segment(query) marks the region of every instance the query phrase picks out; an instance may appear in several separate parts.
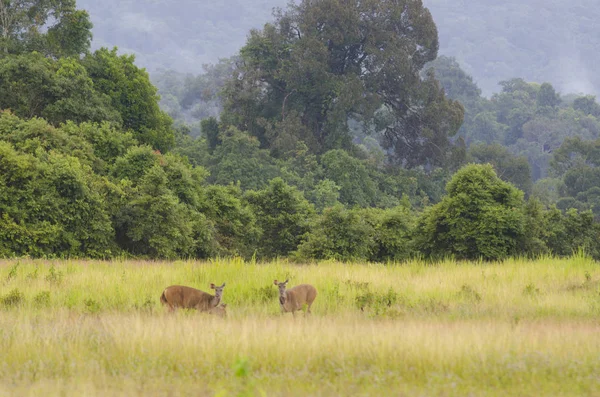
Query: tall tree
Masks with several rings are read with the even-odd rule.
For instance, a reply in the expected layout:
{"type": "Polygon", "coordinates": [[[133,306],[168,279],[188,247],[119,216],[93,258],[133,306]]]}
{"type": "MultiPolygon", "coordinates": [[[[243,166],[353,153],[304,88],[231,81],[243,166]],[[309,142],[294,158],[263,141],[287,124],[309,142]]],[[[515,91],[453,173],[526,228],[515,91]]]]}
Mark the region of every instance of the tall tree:
{"type": "Polygon", "coordinates": [[[135,138],[141,143],[147,144],[162,151],[166,151],[172,147],[175,141],[171,118],[159,108],[159,98],[156,87],[151,84],[148,73],[134,64],[135,57],[131,55],[117,55],[117,48],[110,50],[102,48],[91,54],[87,54],[82,62],[94,84],[96,91],[109,97],[111,104],[121,115],[124,129],[133,131],[135,138]]]}
{"type": "Polygon", "coordinates": [[[92,39],[91,31],[92,25],[86,11],[76,9],[76,0],[0,0],[0,54],[18,53],[35,50],[54,57],[78,55],[88,50],[92,39]]]}
{"type": "Polygon", "coordinates": [[[389,116],[377,124],[386,134],[388,145],[394,148],[397,162],[413,165],[426,159],[434,164],[442,163],[433,147],[446,151],[446,144],[438,145],[459,129],[463,116],[463,109],[458,103],[447,100],[432,76],[421,79],[420,72],[426,63],[436,58],[438,47],[437,31],[431,15],[420,0],[349,0],[306,0],[277,13],[275,22],[252,32],[241,51],[237,69],[225,89],[225,112],[223,120],[258,137],[263,146],[271,148],[276,145],[277,153],[283,154],[300,140],[305,142],[314,154],[352,145],[347,121],[352,118],[371,126],[377,110],[385,108],[389,116]],[[430,120],[432,113],[439,117],[430,120]]]}

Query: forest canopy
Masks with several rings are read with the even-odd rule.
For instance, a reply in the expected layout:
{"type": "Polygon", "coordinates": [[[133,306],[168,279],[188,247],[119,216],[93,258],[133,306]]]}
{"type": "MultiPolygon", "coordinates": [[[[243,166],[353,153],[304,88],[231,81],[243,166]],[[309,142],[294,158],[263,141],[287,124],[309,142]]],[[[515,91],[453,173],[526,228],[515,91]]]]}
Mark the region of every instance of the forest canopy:
{"type": "Polygon", "coordinates": [[[232,256],[264,258],[287,257],[300,261],[327,259],[390,262],[416,257],[496,260],[515,255],[569,255],[580,248],[599,258],[600,191],[597,182],[600,107],[593,96],[561,96],[550,83],[536,84],[517,78],[501,82],[502,91],[488,99],[455,59],[438,56],[438,31],[430,12],[420,0],[374,1],[306,0],[279,11],[263,28],[251,30],[242,49],[195,77],[164,72],[159,79],[162,101],[146,70],[137,66],[136,57],[109,48],[90,49],[91,25],[89,16],[71,1],[1,0],[0,29],[4,33],[0,55],[0,257],[110,257],[121,256],[165,258],[232,256]]]}

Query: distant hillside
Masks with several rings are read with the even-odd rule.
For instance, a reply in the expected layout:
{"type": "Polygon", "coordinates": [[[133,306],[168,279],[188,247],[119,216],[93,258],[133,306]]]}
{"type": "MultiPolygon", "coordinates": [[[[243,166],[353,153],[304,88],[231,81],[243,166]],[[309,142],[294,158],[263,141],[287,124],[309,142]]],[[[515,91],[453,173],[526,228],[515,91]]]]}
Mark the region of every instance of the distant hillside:
{"type": "MultiPolygon", "coordinates": [[[[596,23],[600,18],[600,3],[594,0],[468,0],[424,0],[425,5],[429,7],[438,27],[441,44],[440,53],[456,57],[466,71],[471,74],[486,96],[499,90],[497,82],[519,76],[528,81],[550,82],[562,92],[600,93],[600,76],[593,71],[600,60],[600,26],[596,23]]],[[[89,10],[94,24],[94,47],[117,45],[122,51],[136,54],[138,64],[152,71],[162,68],[201,74],[203,63],[211,63],[234,54],[244,42],[249,29],[259,27],[271,19],[272,7],[285,7],[288,0],[230,0],[219,2],[188,0],[78,0],[79,7],[89,10]]]]}
{"type": "Polygon", "coordinates": [[[597,22],[600,18],[600,3],[595,0],[453,0],[425,0],[424,2],[430,9],[438,27],[441,44],[440,53],[456,57],[461,65],[476,81],[486,95],[500,90],[497,82],[515,77],[521,77],[528,81],[549,82],[562,92],[600,93],[600,77],[595,71],[600,59],[600,26],[597,22]]]}
{"type": "Polygon", "coordinates": [[[266,22],[272,19],[272,8],[277,7],[285,7],[288,0],[238,0],[216,1],[178,0],[77,0],[78,6],[89,11],[94,27],[93,48],[118,46],[121,52],[132,53],[136,55],[138,65],[145,67],[151,72],[161,68],[198,74],[202,72],[202,64],[217,62],[219,58],[228,57],[236,53],[244,43],[248,32],[251,28],[260,27],[266,22]]]}

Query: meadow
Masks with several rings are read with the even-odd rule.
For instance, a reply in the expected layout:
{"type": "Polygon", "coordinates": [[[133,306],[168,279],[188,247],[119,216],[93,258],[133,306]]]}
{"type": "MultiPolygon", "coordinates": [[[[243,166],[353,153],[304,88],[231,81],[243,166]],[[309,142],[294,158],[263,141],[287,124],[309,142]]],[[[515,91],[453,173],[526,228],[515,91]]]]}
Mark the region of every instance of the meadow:
{"type": "Polygon", "coordinates": [[[542,258],[534,261],[513,259],[498,263],[467,263],[448,260],[434,265],[416,261],[399,265],[323,263],[301,266],[279,261],[264,264],[234,260],[160,262],[140,261],[10,260],[0,262],[0,396],[97,396],[101,395],[154,396],[306,396],[378,395],[411,396],[555,396],[600,395],[600,270],[597,263],[581,254],[568,259],[542,258]],[[229,305],[227,319],[182,310],[170,315],[158,300],[165,286],[179,283],[208,291],[211,283],[227,283],[222,300],[229,305]],[[311,282],[319,291],[310,317],[281,315],[274,280],[290,278],[290,286],[311,282]]]}

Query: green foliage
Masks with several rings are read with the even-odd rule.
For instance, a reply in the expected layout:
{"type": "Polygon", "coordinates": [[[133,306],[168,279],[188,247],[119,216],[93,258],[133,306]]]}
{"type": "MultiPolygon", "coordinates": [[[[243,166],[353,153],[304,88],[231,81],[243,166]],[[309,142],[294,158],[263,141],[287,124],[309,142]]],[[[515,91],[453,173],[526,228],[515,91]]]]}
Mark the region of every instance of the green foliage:
{"type": "Polygon", "coordinates": [[[168,187],[168,175],[160,165],[155,165],[148,169],[140,180],[138,188],[133,191],[131,199],[120,210],[116,216],[115,225],[117,236],[117,243],[124,249],[138,255],[163,258],[171,258],[191,256],[198,257],[206,257],[210,249],[211,230],[205,216],[181,202],[178,198],[168,187]]]}
{"type": "Polygon", "coordinates": [[[102,48],[91,54],[87,54],[82,61],[97,91],[109,97],[112,107],[118,111],[122,119],[124,130],[131,130],[137,140],[143,144],[147,144],[156,149],[163,151],[169,150],[174,145],[174,134],[171,126],[173,121],[167,114],[160,110],[158,103],[159,99],[156,88],[151,84],[147,72],[134,64],[134,55],[118,55],[116,47],[112,50],[102,48]]]}
{"type": "Polygon", "coordinates": [[[600,226],[594,220],[594,215],[589,211],[580,212],[573,208],[563,213],[559,210],[555,208],[548,211],[545,215],[544,229],[542,235],[546,245],[552,254],[563,256],[571,255],[581,249],[596,259],[600,258],[600,252],[597,242],[600,237],[600,226]]]}
{"type": "MultiPolygon", "coordinates": [[[[471,78],[453,58],[437,57],[438,35],[429,11],[417,0],[400,3],[389,1],[303,1],[275,14],[274,22],[251,32],[239,56],[205,67],[206,74],[194,77],[164,71],[160,79],[168,110],[181,119],[174,129],[171,118],[159,108],[159,97],[145,70],[135,66],[134,57],[104,48],[89,54],[90,25],[87,12],[76,10],[74,0],[0,0],[0,101],[0,134],[0,256],[111,258],[120,255],[159,258],[234,256],[267,258],[292,255],[301,260],[322,259],[399,262],[420,254],[429,258],[449,255],[464,258],[502,259],[510,255],[569,254],[580,249],[597,258],[600,209],[600,107],[592,96],[560,96],[552,85],[532,83],[516,78],[501,82],[502,91],[487,101],[471,78]],[[471,165],[452,175],[466,160],[492,166],[471,165]],[[501,178],[533,197],[525,203],[521,192],[501,178]],[[226,110],[220,115],[220,89],[226,110]],[[423,212],[417,221],[411,207],[423,212]]],[[[63,274],[52,267],[45,280],[59,285],[63,274]]],[[[100,309],[97,301],[86,306],[91,313],[100,309]]]]}
{"type": "Polygon", "coordinates": [[[91,31],[92,26],[87,11],[77,10],[75,0],[3,0],[0,4],[0,30],[2,34],[0,38],[0,56],[29,51],[38,51],[52,57],[71,56],[77,56],[87,51],[90,45],[92,36],[91,31]]]}
{"type": "Polygon", "coordinates": [[[320,154],[333,149],[348,149],[352,147],[349,120],[355,118],[383,133],[386,146],[392,149],[397,162],[412,166],[428,162],[435,165],[446,165],[452,146],[448,140],[459,128],[463,118],[463,107],[456,102],[449,101],[431,74],[422,80],[419,73],[426,63],[436,58],[438,47],[437,31],[430,14],[420,1],[412,0],[402,4],[392,1],[354,1],[343,4],[334,0],[317,2],[304,1],[277,14],[274,23],[265,25],[264,29],[251,31],[246,44],[240,51],[240,59],[224,91],[224,123],[246,130],[279,158],[303,141],[312,153],[320,154]],[[385,117],[376,117],[377,110],[384,110],[385,117]]]}
{"type": "Polygon", "coordinates": [[[219,254],[225,256],[241,256],[249,259],[258,247],[262,231],[257,224],[256,216],[248,204],[243,198],[241,190],[238,186],[232,185],[226,186],[212,185],[207,187],[203,193],[204,201],[201,211],[207,218],[213,222],[215,230],[214,238],[219,254]]]}
{"type": "Polygon", "coordinates": [[[368,260],[371,256],[376,247],[374,227],[364,218],[358,210],[346,210],[341,204],[331,208],[325,209],[305,241],[298,247],[297,257],[304,260],[311,259],[333,259],[343,261],[353,261],[368,260]]]}
{"type": "Polygon", "coordinates": [[[415,216],[408,207],[399,206],[394,208],[383,210],[373,209],[363,210],[368,220],[375,229],[375,247],[369,260],[379,262],[398,262],[410,259],[415,254],[413,245],[415,216]]]}
{"type": "Polygon", "coordinates": [[[202,120],[201,125],[201,130],[203,135],[206,139],[208,147],[209,153],[212,154],[217,146],[222,143],[222,142],[219,136],[219,128],[217,120],[213,117],[206,119],[202,120]]]}
{"type": "Polygon", "coordinates": [[[130,148],[124,156],[117,158],[117,159],[112,170],[114,177],[118,179],[124,179],[126,178],[134,182],[138,182],[143,177],[146,172],[159,162],[160,154],[148,146],[136,146],[130,148]]]}
{"type": "Polygon", "coordinates": [[[331,259],[343,261],[368,261],[377,262],[400,261],[409,259],[413,252],[411,243],[413,228],[413,217],[408,208],[400,207],[386,210],[376,209],[356,209],[348,210],[339,204],[322,212],[307,238],[299,247],[295,255],[299,259],[303,260],[320,259],[331,259]]]}
{"type": "Polygon", "coordinates": [[[453,255],[461,259],[474,259],[497,260],[516,254],[524,235],[523,193],[511,185],[498,178],[491,165],[468,165],[457,172],[446,187],[448,194],[441,202],[427,209],[418,221],[416,239],[417,245],[423,253],[436,257],[447,255],[453,255]]]}
{"type": "Polygon", "coordinates": [[[314,212],[314,208],[310,204],[296,188],[288,185],[280,178],[275,178],[269,182],[268,188],[258,191],[250,191],[246,193],[245,197],[250,204],[256,216],[257,223],[263,232],[259,242],[258,249],[261,255],[269,258],[281,256],[286,256],[297,248],[299,244],[304,238],[309,229],[314,212]]]}
{"type": "Polygon", "coordinates": [[[0,124],[0,153],[0,168],[3,172],[0,178],[0,208],[2,212],[0,238],[2,242],[1,256],[26,255],[88,256],[99,257],[110,255],[113,242],[113,232],[106,205],[100,192],[107,182],[95,175],[90,167],[76,157],[60,153],[58,146],[56,151],[50,149],[61,142],[69,142],[62,150],[68,150],[69,146],[82,148],[79,152],[75,150],[72,154],[80,154],[85,159],[93,161],[88,147],[84,144],[79,145],[76,140],[69,140],[67,135],[37,120],[25,123],[3,114],[0,124]],[[5,138],[14,141],[14,145],[4,140],[3,130],[10,134],[5,138]],[[19,147],[34,152],[21,151],[19,147]]]}
{"type": "Polygon", "coordinates": [[[468,152],[471,162],[482,164],[488,163],[492,165],[499,177],[505,181],[510,182],[518,188],[526,193],[530,193],[532,188],[531,171],[528,161],[525,157],[512,155],[506,148],[498,144],[489,145],[477,144],[471,146],[468,152]]]}
{"type": "Polygon", "coordinates": [[[55,61],[35,52],[16,56],[11,56],[0,58],[0,109],[9,109],[22,118],[43,117],[53,124],[57,125],[68,120],[77,122],[90,121],[96,122],[107,121],[118,123],[122,120],[120,115],[112,108],[108,98],[95,90],[95,86],[85,69],[76,60],[65,58],[55,61]]]}
{"type": "Polygon", "coordinates": [[[332,207],[339,203],[340,191],[340,187],[334,182],[328,179],[324,179],[319,181],[312,192],[308,193],[312,196],[311,201],[315,206],[316,209],[321,212],[326,208],[332,207]]]}
{"type": "Polygon", "coordinates": [[[0,305],[5,308],[10,308],[14,307],[19,306],[25,302],[24,294],[18,289],[13,289],[6,295],[0,297],[0,305]]]}
{"type": "Polygon", "coordinates": [[[321,158],[321,162],[323,169],[323,174],[325,178],[335,183],[339,188],[339,201],[350,206],[355,205],[362,207],[372,206],[375,202],[376,188],[368,172],[366,167],[360,160],[349,155],[346,151],[340,150],[333,150],[324,154],[321,158]]]}
{"type": "Polygon", "coordinates": [[[125,156],[128,150],[137,144],[132,134],[128,132],[124,132],[107,122],[101,124],[85,123],[77,124],[69,120],[61,129],[70,136],[70,140],[74,140],[75,137],[82,138],[92,146],[93,153],[97,160],[94,164],[95,170],[101,174],[105,174],[113,163],[122,156],[125,156]]]}
{"type": "Polygon", "coordinates": [[[217,146],[208,166],[211,173],[210,181],[216,184],[225,185],[232,183],[239,183],[243,189],[260,189],[265,187],[269,181],[279,175],[279,169],[273,164],[273,160],[269,155],[268,150],[260,149],[258,140],[244,132],[242,132],[232,126],[220,134],[221,144],[217,146]]]}

